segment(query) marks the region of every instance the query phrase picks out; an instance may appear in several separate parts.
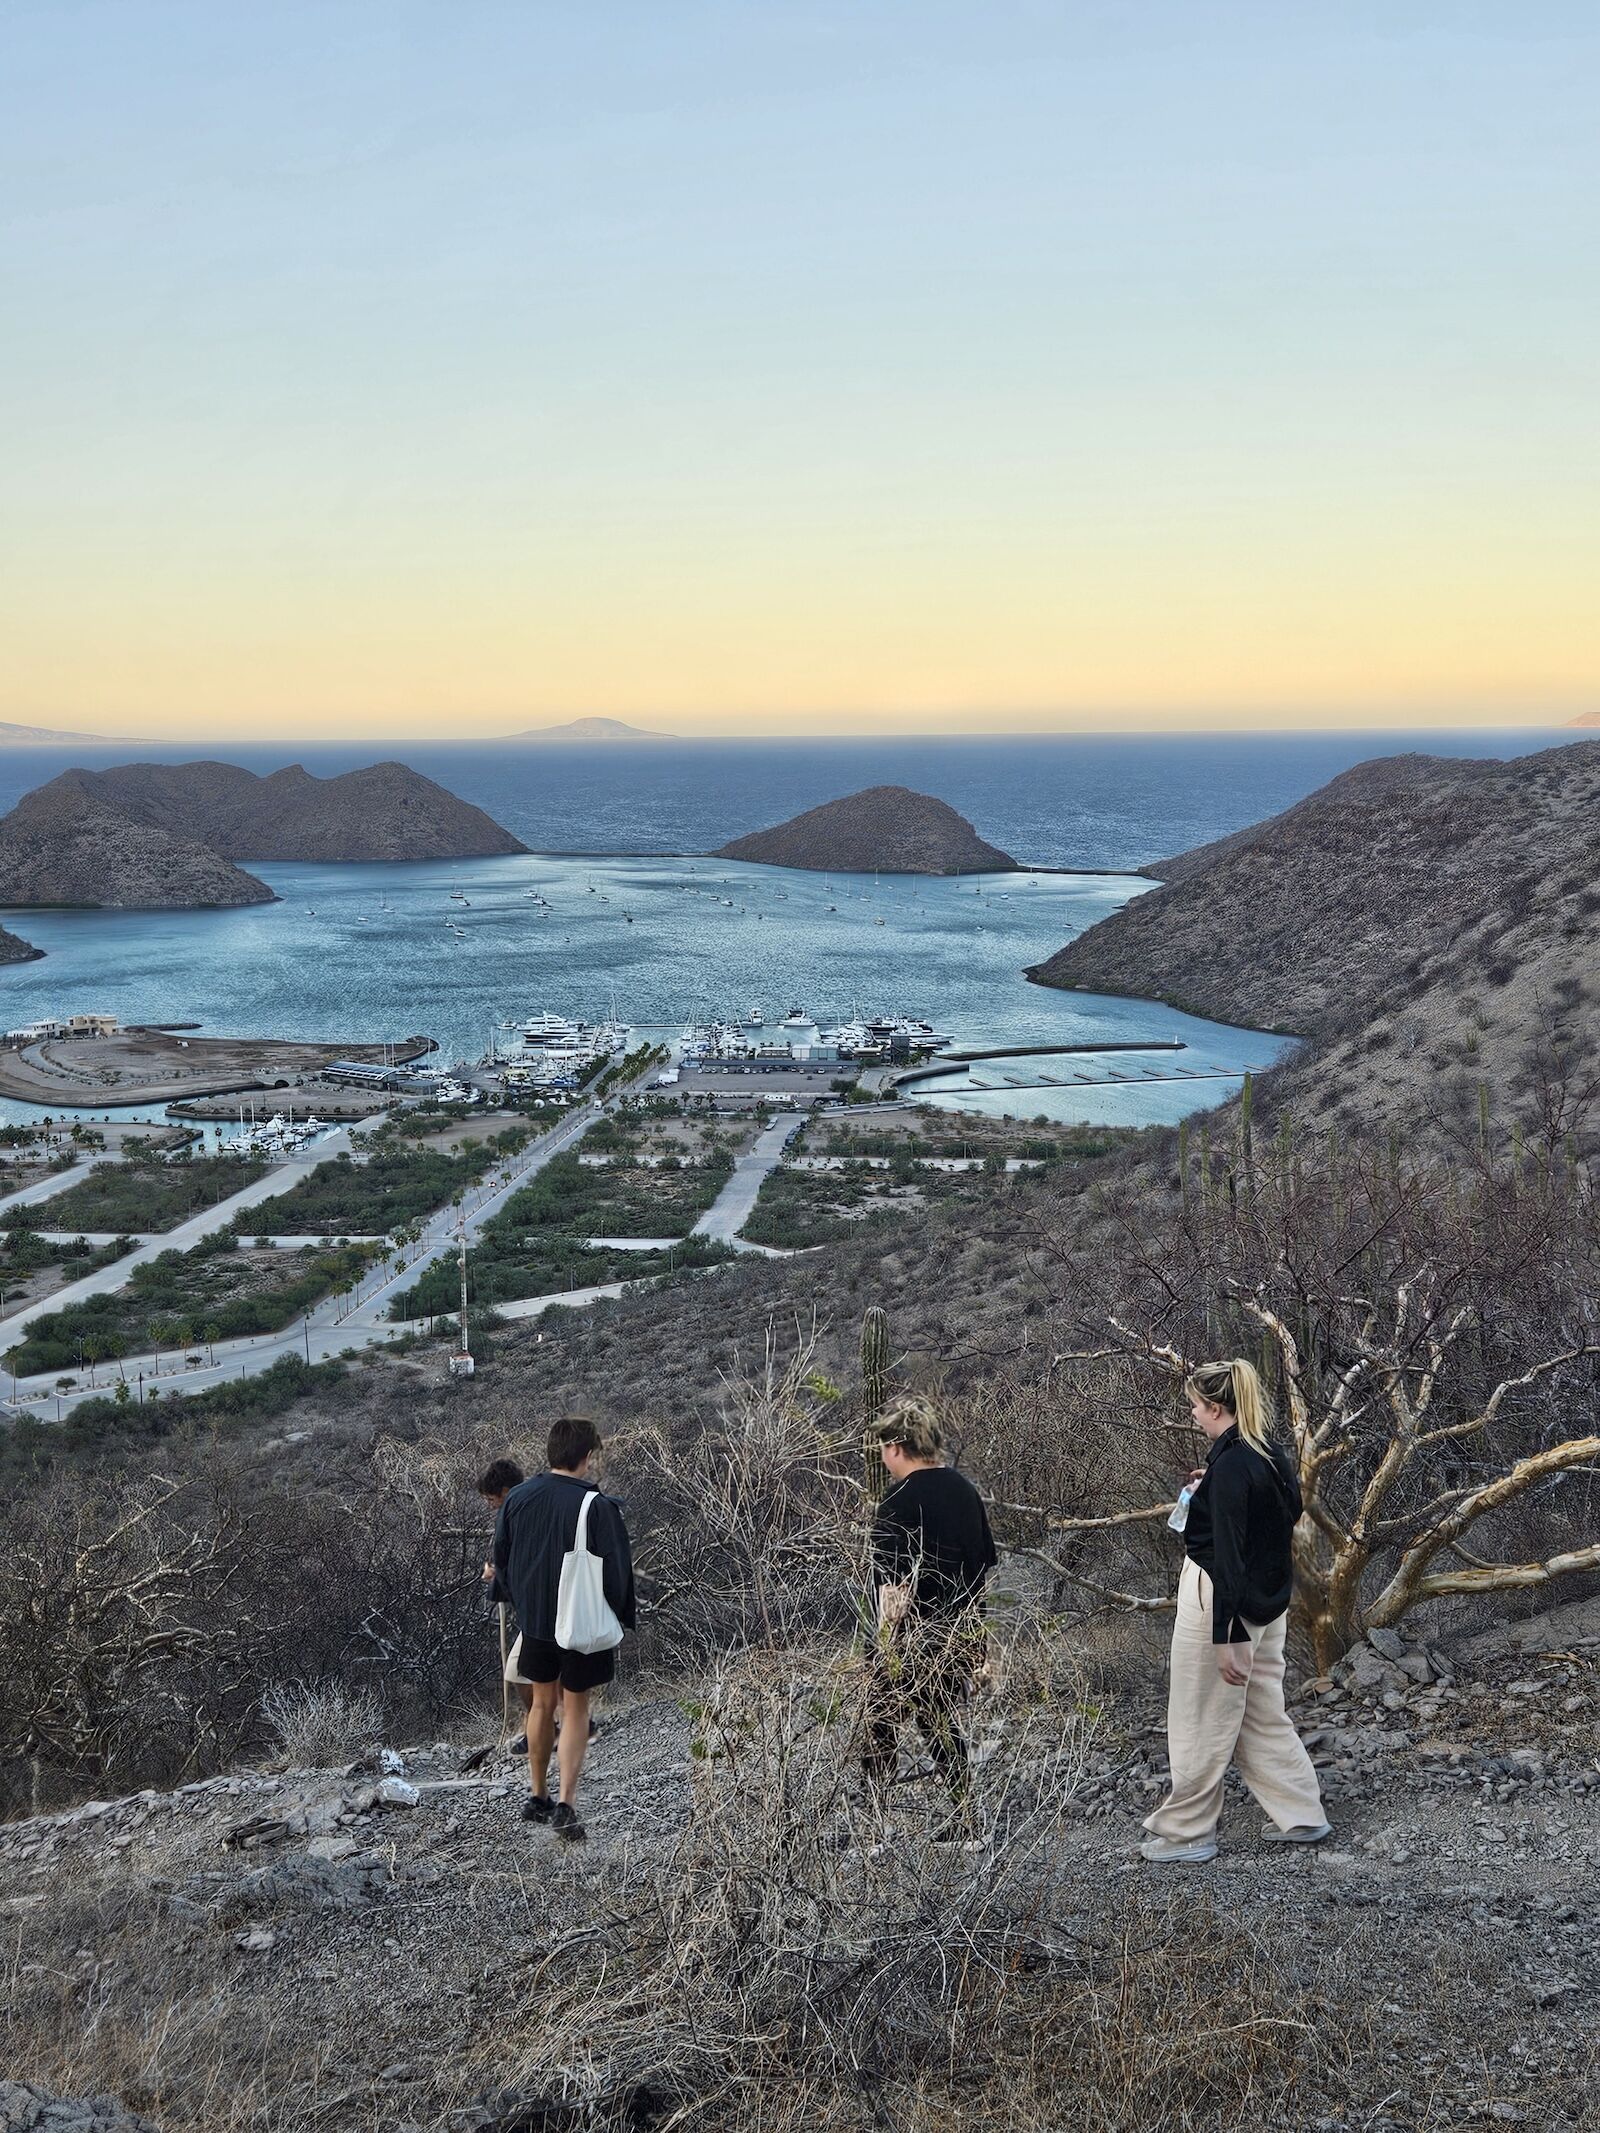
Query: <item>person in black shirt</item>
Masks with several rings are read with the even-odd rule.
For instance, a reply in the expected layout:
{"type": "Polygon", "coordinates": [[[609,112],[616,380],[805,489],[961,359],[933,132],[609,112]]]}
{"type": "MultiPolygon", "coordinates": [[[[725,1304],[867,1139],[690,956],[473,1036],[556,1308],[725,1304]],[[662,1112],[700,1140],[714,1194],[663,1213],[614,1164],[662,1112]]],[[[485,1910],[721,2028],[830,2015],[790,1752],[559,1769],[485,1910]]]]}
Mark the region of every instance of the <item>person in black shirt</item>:
{"type": "Polygon", "coordinates": [[[1172,1642],[1168,1717],[1170,1792],[1145,1824],[1144,1858],[1159,1863],[1199,1863],[1214,1857],[1226,1771],[1232,1760],[1274,1825],[1266,1834],[1275,1840],[1313,1844],[1330,1835],[1314,1767],[1284,1707],[1284,1648],[1292,1579],[1292,1534],[1303,1509],[1298,1477],[1288,1454],[1270,1438],[1264,1391],[1255,1368],[1243,1358],[1201,1366],[1186,1383],[1194,1423],[1210,1442],[1206,1464],[1190,1476],[1183,1530],[1186,1551],[1172,1642]]]}
{"type": "Polygon", "coordinates": [[[519,1673],[533,1685],[526,1730],[532,1795],[522,1812],[525,1820],[545,1822],[570,1842],[586,1835],[574,1804],[589,1734],[589,1692],[615,1675],[615,1653],[610,1650],[588,1653],[565,1650],[554,1641],[562,1561],[573,1548],[585,1499],[590,1499],[586,1538],[588,1549],[602,1558],[604,1597],[624,1629],[634,1627],[636,1612],[631,1552],[619,1505],[597,1489],[590,1467],[602,1444],[597,1428],[587,1418],[563,1417],[551,1426],[548,1449],[550,1470],[512,1489],[502,1505],[495,1535],[493,1566],[498,1583],[509,1592],[522,1630],[512,1657],[519,1673]],[[546,1791],[558,1700],[562,1705],[559,1753],[560,1800],[552,1802],[546,1791]]]}
{"type": "Polygon", "coordinates": [[[926,1401],[904,1398],[886,1413],[872,1429],[892,1484],[878,1508],[870,1537],[880,1630],[869,1680],[863,1759],[870,1779],[881,1785],[893,1780],[897,1763],[897,1731],[902,1718],[914,1718],[953,1797],[960,1806],[968,1793],[967,1748],[960,1721],[983,1640],[982,1599],[985,1579],[998,1561],[984,1505],[972,1483],[944,1463],[944,1436],[936,1415],[926,1401]]]}

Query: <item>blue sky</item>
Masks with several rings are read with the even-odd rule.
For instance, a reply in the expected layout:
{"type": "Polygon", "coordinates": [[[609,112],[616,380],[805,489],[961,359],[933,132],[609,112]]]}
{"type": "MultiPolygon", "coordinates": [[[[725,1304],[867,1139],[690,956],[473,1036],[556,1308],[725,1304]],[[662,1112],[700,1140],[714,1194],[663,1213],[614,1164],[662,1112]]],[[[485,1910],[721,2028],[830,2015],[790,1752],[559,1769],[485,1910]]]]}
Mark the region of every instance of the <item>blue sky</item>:
{"type": "Polygon", "coordinates": [[[721,730],[1060,724],[1567,716],[1596,700],[1596,11],[1569,6],[821,5],[145,4],[0,5],[1,398],[11,439],[0,550],[0,718],[128,731],[489,731],[593,710],[721,730]]]}

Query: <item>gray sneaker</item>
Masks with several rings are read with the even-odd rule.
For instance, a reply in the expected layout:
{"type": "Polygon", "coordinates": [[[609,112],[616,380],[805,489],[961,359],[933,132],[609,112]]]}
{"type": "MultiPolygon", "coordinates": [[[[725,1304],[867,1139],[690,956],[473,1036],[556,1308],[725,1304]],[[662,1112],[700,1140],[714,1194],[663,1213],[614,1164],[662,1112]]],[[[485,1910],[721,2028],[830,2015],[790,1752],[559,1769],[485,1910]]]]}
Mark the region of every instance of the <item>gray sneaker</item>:
{"type": "Polygon", "coordinates": [[[1333,1834],[1331,1825],[1326,1822],[1313,1825],[1296,1825],[1286,1829],[1271,1825],[1261,1833],[1263,1842],[1312,1846],[1322,1843],[1333,1834]]]}
{"type": "Polygon", "coordinates": [[[1216,1857],[1217,1845],[1214,1835],[1190,1840],[1179,1840],[1153,1835],[1146,1838],[1139,1847],[1141,1855],[1147,1862],[1169,1864],[1204,1864],[1216,1857]]]}

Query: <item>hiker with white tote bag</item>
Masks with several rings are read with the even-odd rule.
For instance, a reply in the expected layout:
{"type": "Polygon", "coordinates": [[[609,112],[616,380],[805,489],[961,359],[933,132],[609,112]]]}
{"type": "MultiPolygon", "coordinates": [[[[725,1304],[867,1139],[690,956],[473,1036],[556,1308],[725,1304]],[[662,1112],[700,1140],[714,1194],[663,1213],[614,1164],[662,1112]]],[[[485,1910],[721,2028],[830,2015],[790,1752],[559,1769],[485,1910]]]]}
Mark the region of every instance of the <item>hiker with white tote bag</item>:
{"type": "Polygon", "coordinates": [[[636,1619],[631,1549],[619,1506],[594,1483],[591,1470],[602,1446],[599,1432],[588,1418],[562,1417],[549,1430],[549,1470],[512,1490],[502,1507],[495,1537],[494,1566],[499,1581],[511,1594],[522,1631],[508,1664],[532,1687],[527,1729],[531,1794],[522,1811],[523,1820],[547,1826],[566,1841],[580,1841],[587,1834],[576,1810],[576,1796],[589,1736],[590,1692],[615,1676],[615,1651],[636,1619]],[[553,1800],[547,1790],[558,1702],[562,1716],[557,1757],[560,1794],[553,1800]]]}

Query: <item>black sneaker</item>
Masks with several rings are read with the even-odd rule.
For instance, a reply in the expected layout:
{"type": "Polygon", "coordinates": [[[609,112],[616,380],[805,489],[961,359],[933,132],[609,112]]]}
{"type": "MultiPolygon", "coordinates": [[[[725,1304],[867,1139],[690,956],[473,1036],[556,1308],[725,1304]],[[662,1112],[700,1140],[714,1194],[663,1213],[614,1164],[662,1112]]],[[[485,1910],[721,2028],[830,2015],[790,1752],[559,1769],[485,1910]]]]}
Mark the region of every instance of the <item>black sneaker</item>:
{"type": "Polygon", "coordinates": [[[546,1796],[534,1795],[526,1801],[521,1811],[521,1818],[528,1822],[549,1823],[557,1812],[556,1803],[546,1796]]]}
{"type": "Polygon", "coordinates": [[[570,1803],[562,1802],[555,1806],[551,1822],[551,1827],[555,1835],[569,1842],[577,1842],[586,1840],[587,1833],[574,1808],[570,1803]]]}

